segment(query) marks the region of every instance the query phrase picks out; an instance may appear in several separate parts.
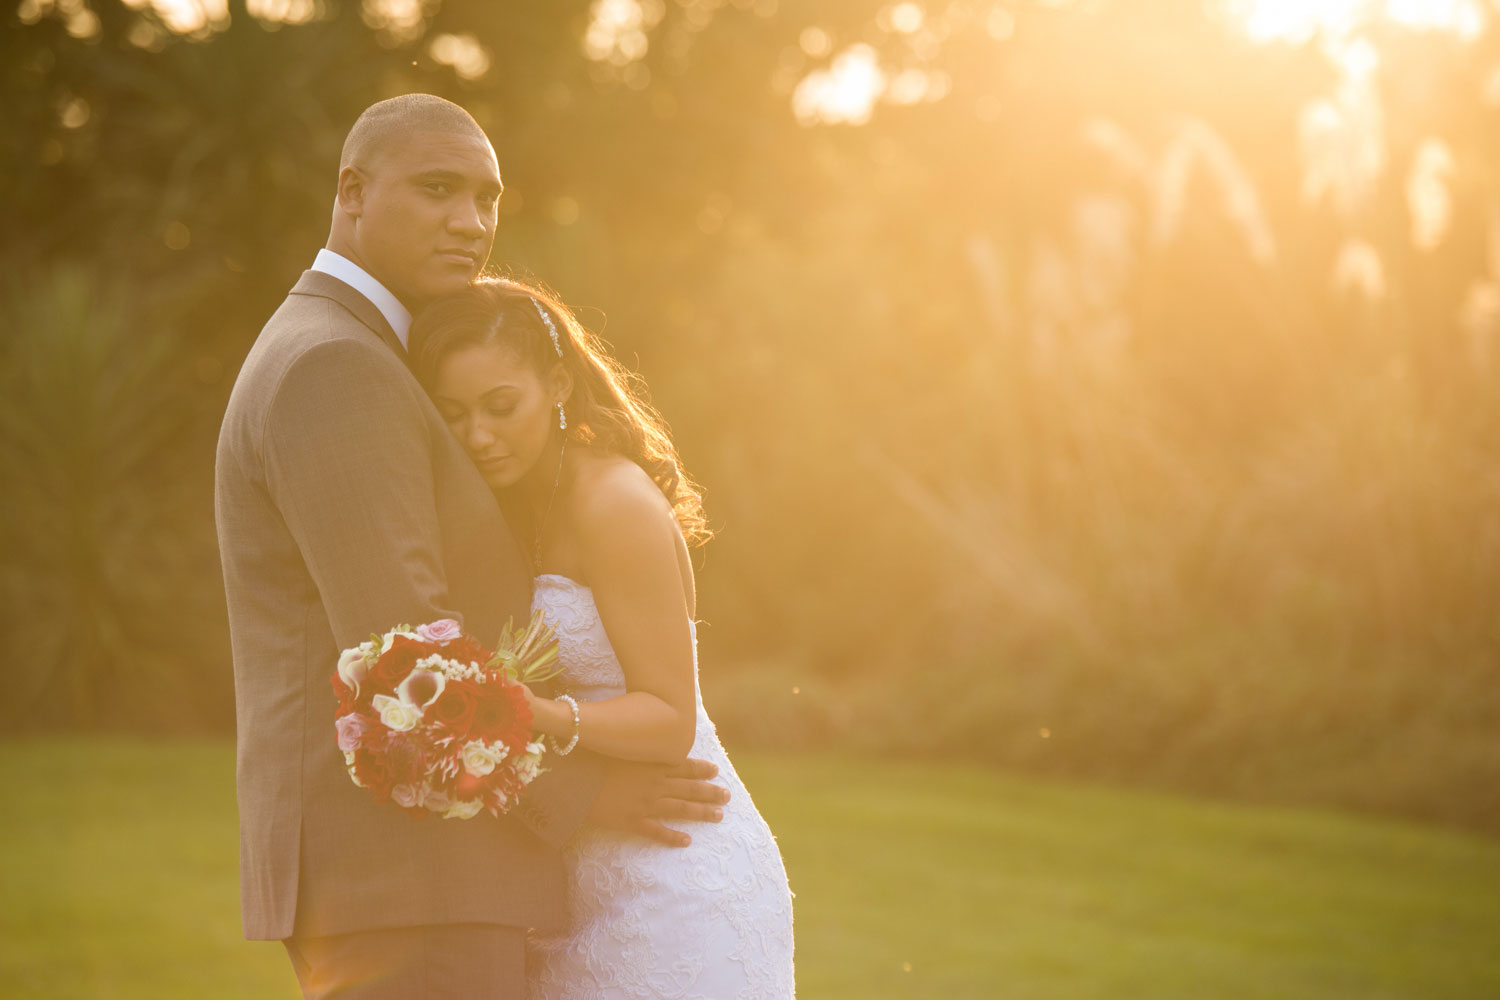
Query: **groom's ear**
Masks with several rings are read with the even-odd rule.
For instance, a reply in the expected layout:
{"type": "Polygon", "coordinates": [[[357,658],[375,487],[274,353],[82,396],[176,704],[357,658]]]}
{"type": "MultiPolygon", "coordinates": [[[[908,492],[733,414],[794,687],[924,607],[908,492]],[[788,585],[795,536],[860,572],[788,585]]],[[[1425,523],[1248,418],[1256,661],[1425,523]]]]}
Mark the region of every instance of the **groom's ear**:
{"type": "Polygon", "coordinates": [[[352,217],[359,217],[363,212],[363,203],[366,187],[366,176],[356,167],[351,165],[341,169],[338,180],[337,201],[339,210],[352,217]]]}

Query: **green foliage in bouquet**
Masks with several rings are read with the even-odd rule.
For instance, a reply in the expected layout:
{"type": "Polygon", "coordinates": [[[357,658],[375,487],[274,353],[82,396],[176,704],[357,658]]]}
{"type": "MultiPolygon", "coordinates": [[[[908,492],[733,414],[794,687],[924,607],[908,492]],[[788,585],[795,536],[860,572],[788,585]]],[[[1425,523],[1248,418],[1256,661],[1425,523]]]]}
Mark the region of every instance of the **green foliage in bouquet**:
{"type": "Polygon", "coordinates": [[[531,686],[551,681],[562,673],[563,668],[559,660],[555,633],[543,618],[540,611],[534,611],[525,629],[518,629],[513,618],[508,619],[497,642],[495,652],[485,665],[488,669],[498,669],[506,679],[531,686]]]}

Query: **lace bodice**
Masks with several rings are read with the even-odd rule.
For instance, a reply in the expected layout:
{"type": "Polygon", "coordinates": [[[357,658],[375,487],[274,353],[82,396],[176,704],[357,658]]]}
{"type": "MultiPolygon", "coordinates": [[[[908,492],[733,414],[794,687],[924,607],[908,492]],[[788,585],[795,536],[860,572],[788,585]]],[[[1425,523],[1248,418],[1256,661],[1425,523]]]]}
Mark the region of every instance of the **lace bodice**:
{"type": "MultiPolygon", "coordinates": [[[[558,637],[560,658],[565,668],[565,677],[570,687],[584,693],[592,701],[625,693],[625,677],[599,616],[590,588],[567,577],[554,574],[544,574],[535,578],[533,607],[540,609],[558,637]]],[[[690,622],[690,628],[693,632],[694,668],[696,675],[696,625],[690,622]]]]}
{"type": "MultiPolygon", "coordinates": [[[[558,639],[560,661],[564,666],[563,678],[571,691],[580,701],[595,701],[624,694],[627,689],[623,669],[612,647],[594,602],[592,589],[567,577],[554,574],[544,574],[535,578],[533,608],[541,608],[558,639]]],[[[692,755],[699,756],[718,747],[716,731],[703,706],[697,675],[698,668],[696,623],[689,621],[692,640],[697,732],[692,755]]]]}
{"type": "MultiPolygon", "coordinates": [[[[693,835],[691,847],[668,849],[639,837],[586,827],[564,851],[571,878],[569,929],[555,935],[533,935],[528,944],[528,998],[534,1000],[789,1000],[795,995],[791,895],[776,843],[721,746],[699,696],[697,703],[697,730],[692,756],[714,762],[731,796],[721,823],[673,824],[693,835]]],[[[533,603],[556,632],[564,677],[580,701],[602,700],[626,692],[625,679],[588,587],[566,577],[548,574],[536,578],[533,603]]],[[[696,632],[694,628],[694,667],[697,671],[696,632]]]]}

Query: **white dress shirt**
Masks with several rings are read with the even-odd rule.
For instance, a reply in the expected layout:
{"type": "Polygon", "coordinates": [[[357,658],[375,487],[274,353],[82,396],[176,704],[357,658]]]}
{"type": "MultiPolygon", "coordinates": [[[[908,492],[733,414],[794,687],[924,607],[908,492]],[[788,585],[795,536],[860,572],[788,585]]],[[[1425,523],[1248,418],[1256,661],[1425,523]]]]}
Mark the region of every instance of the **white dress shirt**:
{"type": "Polygon", "coordinates": [[[311,269],[327,274],[345,283],[366,297],[381,313],[390,325],[403,347],[407,346],[409,329],[412,319],[411,314],[393,294],[361,267],[339,254],[325,248],[319,250],[311,269]]]}

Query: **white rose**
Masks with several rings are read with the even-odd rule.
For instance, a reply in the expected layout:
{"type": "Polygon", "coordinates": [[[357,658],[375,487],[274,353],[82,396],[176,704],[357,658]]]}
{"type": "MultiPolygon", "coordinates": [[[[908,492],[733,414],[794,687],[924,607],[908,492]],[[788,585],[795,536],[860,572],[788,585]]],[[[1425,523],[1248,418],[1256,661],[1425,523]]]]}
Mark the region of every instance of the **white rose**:
{"type": "Polygon", "coordinates": [[[502,743],[496,743],[491,747],[478,740],[473,740],[465,744],[461,753],[461,758],[466,771],[473,776],[482,777],[493,772],[494,768],[506,757],[507,749],[502,743]]]}
{"type": "Polygon", "coordinates": [[[428,791],[423,798],[424,807],[434,812],[443,813],[450,808],[452,801],[446,792],[439,791],[428,791]]]}
{"type": "Polygon", "coordinates": [[[372,700],[372,706],[379,714],[382,723],[392,730],[403,732],[410,731],[423,719],[422,708],[387,695],[376,695],[372,700]]]}
{"type": "Polygon", "coordinates": [[[524,783],[530,783],[540,772],[540,753],[528,752],[517,757],[513,764],[517,776],[524,783]]]}
{"type": "Polygon", "coordinates": [[[482,803],[477,800],[462,800],[452,803],[444,813],[443,818],[447,818],[470,819],[482,810],[482,803]]]}
{"type": "Polygon", "coordinates": [[[410,808],[419,804],[421,798],[419,789],[410,784],[399,784],[392,787],[391,792],[391,798],[394,803],[404,808],[410,808]]]}

